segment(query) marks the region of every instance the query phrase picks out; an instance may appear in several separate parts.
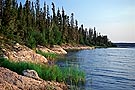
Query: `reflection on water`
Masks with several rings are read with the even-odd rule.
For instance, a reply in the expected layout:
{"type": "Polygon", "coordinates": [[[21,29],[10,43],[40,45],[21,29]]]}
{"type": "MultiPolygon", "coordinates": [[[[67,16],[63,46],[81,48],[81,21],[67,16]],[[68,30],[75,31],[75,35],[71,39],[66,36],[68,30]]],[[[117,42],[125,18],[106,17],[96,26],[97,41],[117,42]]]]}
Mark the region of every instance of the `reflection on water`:
{"type": "Polygon", "coordinates": [[[86,74],[86,82],[85,86],[80,87],[80,90],[135,90],[135,48],[109,48],[107,49],[101,49],[89,50],[85,50],[74,52],[69,52],[68,55],[65,56],[65,60],[58,60],[57,64],[62,66],[71,65],[78,65],[82,71],[83,70],[86,74]]]}

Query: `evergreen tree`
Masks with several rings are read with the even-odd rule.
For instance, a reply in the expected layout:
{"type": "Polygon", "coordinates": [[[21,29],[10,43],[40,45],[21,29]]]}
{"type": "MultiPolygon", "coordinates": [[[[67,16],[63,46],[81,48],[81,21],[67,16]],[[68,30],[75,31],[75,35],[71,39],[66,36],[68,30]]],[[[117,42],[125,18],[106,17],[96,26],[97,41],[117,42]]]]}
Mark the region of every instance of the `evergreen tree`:
{"type": "Polygon", "coordinates": [[[16,8],[17,10],[18,7],[17,0],[12,0],[12,8],[16,8]]]}
{"type": "Polygon", "coordinates": [[[30,20],[30,4],[29,0],[26,0],[25,8],[26,10],[26,21],[27,27],[30,27],[30,23],[31,25],[30,20]]]}
{"type": "Polygon", "coordinates": [[[71,13],[71,19],[70,24],[71,28],[70,26],[70,33],[69,31],[70,35],[70,39],[72,43],[72,40],[74,43],[75,39],[75,35],[74,24],[74,15],[75,14],[71,13]]]}
{"type": "Polygon", "coordinates": [[[59,27],[59,28],[61,32],[62,24],[62,19],[59,8],[58,7],[57,16],[57,22],[56,23],[59,27]]]}
{"type": "Polygon", "coordinates": [[[20,36],[20,39],[23,39],[24,37],[24,29],[25,25],[23,23],[23,11],[22,4],[21,1],[18,9],[17,22],[17,32],[18,34],[16,35],[20,36]]]}
{"type": "Polygon", "coordinates": [[[85,44],[84,39],[84,29],[82,24],[81,27],[79,29],[79,35],[80,39],[79,37],[79,43],[84,45],[85,44]]]}
{"type": "Polygon", "coordinates": [[[74,26],[74,15],[75,14],[71,13],[71,20],[70,25],[71,23],[71,28],[75,27],[74,26]]]}
{"type": "Polygon", "coordinates": [[[32,17],[31,22],[33,29],[35,26],[35,14],[34,7],[34,3],[32,1],[31,13],[32,17]]]}
{"type": "Polygon", "coordinates": [[[47,28],[49,28],[50,24],[50,15],[49,10],[49,6],[47,4],[47,28]]]}
{"type": "Polygon", "coordinates": [[[36,24],[38,30],[39,28],[39,23],[40,23],[39,19],[40,7],[39,0],[36,0],[35,11],[36,9],[36,24]]]}
{"type": "Polygon", "coordinates": [[[52,3],[52,13],[53,11],[52,15],[53,13],[53,18],[52,18],[55,23],[56,23],[56,17],[55,10],[55,6],[53,2],[52,3]]]}
{"type": "Polygon", "coordinates": [[[66,43],[69,43],[70,42],[69,38],[70,40],[70,29],[69,16],[65,15],[65,39],[66,43]]]}
{"type": "Polygon", "coordinates": [[[93,42],[95,46],[96,44],[96,37],[97,35],[95,27],[94,28],[93,38],[93,42]]]}
{"type": "MultiPolygon", "coordinates": [[[[0,2],[0,26],[1,26],[1,22],[2,16],[2,0],[0,2]]],[[[1,30],[1,27],[0,28],[1,30]]]]}
{"type": "Polygon", "coordinates": [[[43,19],[44,21],[43,22],[46,29],[46,2],[44,2],[43,13],[43,19]]]}
{"type": "Polygon", "coordinates": [[[79,21],[75,20],[75,32],[76,34],[75,35],[77,45],[79,42],[79,33],[78,26],[78,22],[79,21]]]}
{"type": "Polygon", "coordinates": [[[0,33],[1,33],[5,35],[9,38],[14,40],[20,43],[21,42],[32,48],[34,48],[38,45],[42,45],[51,44],[51,45],[56,44],[68,43],[73,44],[93,45],[106,46],[111,46],[112,44],[109,40],[107,36],[103,36],[103,35],[97,33],[96,28],[87,30],[87,27],[85,30],[83,25],[82,24],[80,28],[78,28],[78,21],[76,20],[74,20],[74,15],[72,12],[70,17],[66,14],[62,6],[62,12],[60,12],[59,7],[56,14],[55,11],[55,6],[53,2],[52,5],[52,16],[50,13],[49,9],[49,5],[46,5],[45,1],[44,4],[43,8],[40,8],[39,0],[36,0],[36,4],[35,4],[29,0],[26,0],[25,5],[22,5],[21,1],[19,7],[18,6],[17,0],[1,0],[0,3],[0,21],[2,18],[1,25],[2,29],[0,33]],[[34,10],[34,5],[35,7],[35,9],[34,10]]]}
{"type": "Polygon", "coordinates": [[[3,28],[3,33],[6,34],[10,33],[11,35],[13,33],[11,29],[12,28],[11,23],[12,23],[12,19],[10,18],[12,18],[10,12],[11,14],[11,0],[6,0],[3,5],[4,5],[3,8],[3,14],[2,21],[2,25],[4,29],[3,28]]]}

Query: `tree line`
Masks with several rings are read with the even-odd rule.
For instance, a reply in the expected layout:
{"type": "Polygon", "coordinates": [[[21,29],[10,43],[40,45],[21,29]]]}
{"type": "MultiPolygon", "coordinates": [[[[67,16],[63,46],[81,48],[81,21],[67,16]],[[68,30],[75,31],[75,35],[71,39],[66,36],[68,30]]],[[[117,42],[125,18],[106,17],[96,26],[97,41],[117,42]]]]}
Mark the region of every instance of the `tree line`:
{"type": "Polygon", "coordinates": [[[78,20],[74,18],[74,13],[70,13],[72,14],[70,16],[66,14],[64,9],[63,6],[61,10],[58,8],[56,11],[55,5],[52,1],[51,8],[50,10],[49,5],[46,4],[46,2],[44,2],[44,5],[41,9],[39,0],[34,1],[36,2],[31,2],[30,0],[26,0],[25,4],[23,6],[21,2],[17,4],[17,0],[1,0],[0,10],[1,24],[1,28],[0,33],[4,34],[7,37],[13,40],[26,45],[30,47],[30,48],[34,48],[38,45],[52,45],[57,44],[59,45],[68,43],[71,44],[93,45],[96,46],[104,46],[109,47],[107,46],[112,46],[112,44],[109,40],[107,36],[104,36],[97,32],[95,26],[92,30],[92,28],[86,29],[88,28],[84,28],[84,25],[78,26],[78,20]],[[52,15],[51,13],[52,11],[52,15]]]}

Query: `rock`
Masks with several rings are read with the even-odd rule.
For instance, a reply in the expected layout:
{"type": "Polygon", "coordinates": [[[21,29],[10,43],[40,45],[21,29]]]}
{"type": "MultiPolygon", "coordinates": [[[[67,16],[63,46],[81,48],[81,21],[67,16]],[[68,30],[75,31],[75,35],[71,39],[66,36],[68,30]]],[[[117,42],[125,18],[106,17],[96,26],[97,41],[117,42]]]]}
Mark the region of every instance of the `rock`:
{"type": "Polygon", "coordinates": [[[26,76],[37,80],[41,80],[38,75],[36,71],[35,70],[31,70],[27,69],[28,70],[25,70],[22,72],[24,76],[26,76]]]}
{"type": "Polygon", "coordinates": [[[0,68],[0,90],[68,90],[66,85],[62,83],[58,83],[53,81],[53,82],[41,80],[38,80],[23,76],[19,75],[16,73],[8,69],[1,67],[0,68]]]}
{"type": "Polygon", "coordinates": [[[50,49],[46,47],[40,46],[38,44],[37,50],[39,50],[45,53],[56,53],[50,49]]]}
{"type": "Polygon", "coordinates": [[[38,45],[37,50],[39,50],[45,53],[49,53],[62,54],[67,54],[67,53],[64,49],[57,45],[53,45],[52,47],[48,48],[41,46],[39,46],[38,45]]]}
{"type": "Polygon", "coordinates": [[[45,57],[41,55],[36,53],[36,52],[29,48],[23,45],[21,45],[17,43],[17,44],[12,47],[12,49],[6,49],[8,50],[4,49],[3,51],[5,56],[6,56],[11,60],[18,62],[18,61],[22,61],[36,63],[47,63],[48,61],[45,57]]]}
{"type": "Polygon", "coordinates": [[[61,46],[64,50],[88,50],[95,49],[95,47],[86,46],[82,45],[78,45],[74,46],[70,44],[66,44],[61,46]]]}
{"type": "Polygon", "coordinates": [[[6,52],[6,49],[2,49],[3,52],[6,52]]]}
{"type": "Polygon", "coordinates": [[[52,45],[54,46],[50,49],[52,50],[57,54],[67,54],[67,53],[64,49],[57,45],[52,45]]]}
{"type": "Polygon", "coordinates": [[[0,90],[22,90],[20,89],[14,85],[10,84],[2,79],[1,77],[0,80],[0,90]]]}
{"type": "Polygon", "coordinates": [[[21,44],[17,43],[16,42],[16,46],[19,46],[21,44]]]}
{"type": "Polygon", "coordinates": [[[6,59],[10,59],[5,55],[1,56],[6,59]]]}

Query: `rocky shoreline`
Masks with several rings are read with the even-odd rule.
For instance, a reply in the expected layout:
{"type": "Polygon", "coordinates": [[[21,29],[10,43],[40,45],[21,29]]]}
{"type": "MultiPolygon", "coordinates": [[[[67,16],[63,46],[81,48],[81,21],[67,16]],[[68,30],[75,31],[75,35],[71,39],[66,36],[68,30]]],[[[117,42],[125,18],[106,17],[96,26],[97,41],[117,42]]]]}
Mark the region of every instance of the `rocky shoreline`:
{"type": "MultiPolygon", "coordinates": [[[[17,43],[13,46],[9,46],[9,48],[4,48],[2,49],[3,55],[3,57],[8,59],[11,60],[18,62],[22,61],[27,62],[38,63],[42,64],[40,63],[44,64],[48,63],[48,61],[45,57],[41,55],[36,53],[36,51],[29,48],[24,45],[21,45],[17,43]]],[[[91,50],[89,49],[94,49],[94,47],[84,46],[80,45],[76,46],[68,45],[60,45],[62,46],[56,45],[54,45],[50,47],[38,46],[37,46],[36,50],[39,50],[43,52],[44,53],[53,53],[61,55],[69,53],[66,51],[71,50],[82,50],[86,49],[91,50]]]]}
{"type": "MultiPolygon", "coordinates": [[[[36,80],[32,78],[24,76],[19,75],[16,73],[8,69],[1,67],[0,68],[0,90],[67,90],[67,85],[63,84],[65,83],[60,83],[52,81],[45,81],[41,79],[36,80]]],[[[29,62],[42,64],[46,64],[50,61],[45,58],[45,57],[41,55],[36,53],[36,51],[29,48],[24,45],[21,45],[17,43],[16,44],[12,46],[8,45],[7,44],[7,48],[2,48],[3,56],[3,57],[13,61],[18,62],[22,61],[25,62],[29,62]]],[[[56,45],[54,45],[50,47],[39,46],[35,49],[38,50],[39,50],[45,53],[53,53],[62,55],[63,54],[67,54],[67,51],[70,50],[77,50],[90,49],[94,49],[94,47],[84,46],[80,45],[76,46],[68,45],[60,45],[62,46],[56,45]]]]}

